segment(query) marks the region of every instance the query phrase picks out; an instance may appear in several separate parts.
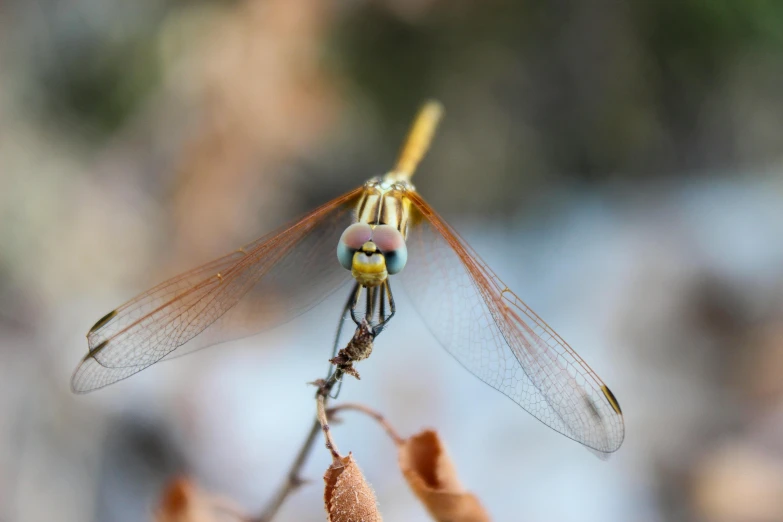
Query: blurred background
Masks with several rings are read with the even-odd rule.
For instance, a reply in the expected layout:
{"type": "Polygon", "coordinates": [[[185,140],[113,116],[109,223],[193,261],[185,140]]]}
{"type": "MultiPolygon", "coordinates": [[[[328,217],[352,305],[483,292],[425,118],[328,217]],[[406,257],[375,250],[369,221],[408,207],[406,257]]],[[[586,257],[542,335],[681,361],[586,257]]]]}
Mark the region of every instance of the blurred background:
{"type": "MultiPolygon", "coordinates": [[[[383,412],[404,435],[432,426],[442,433],[467,488],[476,493],[497,521],[782,521],[783,506],[783,3],[763,0],[554,1],[324,0],[6,0],[0,11],[0,521],[149,521],[166,480],[183,473],[250,512],[259,510],[281,481],[314,416],[312,389],[304,384],[325,373],[342,294],[278,329],[154,367],[109,388],[81,397],[69,392],[70,374],[86,351],[85,332],[104,313],[167,277],[236,248],[391,167],[408,124],[424,97],[442,99],[447,114],[433,148],[414,179],[417,187],[517,293],[571,343],[613,390],[625,412],[626,442],[607,463],[539,423],[516,405],[463,370],[434,340],[400,292],[397,315],[340,399],[361,401],[383,412]]],[[[340,450],[352,452],[376,491],[387,520],[429,520],[397,472],[393,446],[370,420],[348,413],[334,432],[340,450]]],[[[277,520],[323,520],[321,480],[330,458],[319,443],[304,472],[313,481],[289,499],[277,520]]]]}

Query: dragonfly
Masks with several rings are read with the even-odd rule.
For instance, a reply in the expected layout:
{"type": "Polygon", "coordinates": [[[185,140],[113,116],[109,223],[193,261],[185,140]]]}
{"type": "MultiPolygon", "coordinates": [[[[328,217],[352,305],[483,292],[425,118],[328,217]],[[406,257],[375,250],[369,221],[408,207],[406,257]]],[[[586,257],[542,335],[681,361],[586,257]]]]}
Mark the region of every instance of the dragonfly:
{"type": "Polygon", "coordinates": [[[606,384],[559,335],[507,287],[466,241],[422,198],[411,179],[429,147],[444,110],[437,100],[424,103],[413,123],[393,169],[316,208],[298,220],[220,258],[165,281],[106,314],[87,332],[88,351],[73,374],[72,391],[82,394],[118,382],[154,364],[211,345],[252,335],[289,321],[308,310],[339,289],[351,285],[344,310],[357,325],[370,318],[375,336],[386,328],[396,311],[392,288],[399,281],[434,338],[468,371],[518,404],[544,424],[602,456],[618,450],[626,432],[619,402],[606,384]]]}

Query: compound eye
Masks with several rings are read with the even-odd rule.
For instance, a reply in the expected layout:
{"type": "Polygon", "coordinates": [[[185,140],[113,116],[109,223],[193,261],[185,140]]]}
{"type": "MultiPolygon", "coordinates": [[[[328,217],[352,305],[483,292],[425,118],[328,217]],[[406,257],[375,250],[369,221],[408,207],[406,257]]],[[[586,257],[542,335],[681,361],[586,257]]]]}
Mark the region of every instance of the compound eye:
{"type": "Polygon", "coordinates": [[[337,256],[341,265],[348,270],[352,270],[353,257],[355,252],[361,249],[364,244],[371,239],[373,231],[371,227],[365,223],[355,223],[346,228],[341,237],[338,243],[337,250],[337,256]]]}
{"type": "Polygon", "coordinates": [[[378,225],[373,229],[372,238],[373,242],[384,255],[388,274],[397,274],[405,267],[407,260],[407,248],[403,236],[394,226],[388,225],[378,225]]]}

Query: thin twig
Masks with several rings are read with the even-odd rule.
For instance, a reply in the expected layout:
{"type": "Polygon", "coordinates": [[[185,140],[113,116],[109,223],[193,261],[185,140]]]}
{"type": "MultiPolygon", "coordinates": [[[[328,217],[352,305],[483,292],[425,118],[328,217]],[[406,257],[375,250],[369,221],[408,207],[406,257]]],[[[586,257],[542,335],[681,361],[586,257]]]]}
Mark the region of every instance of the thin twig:
{"type": "Polygon", "coordinates": [[[285,481],[278,490],[259,517],[249,520],[249,522],[270,522],[277,513],[288,496],[305,482],[300,476],[300,472],[312,448],[316,438],[320,430],[320,423],[316,418],[298,454],[287,474],[285,481]]]}
{"type": "MultiPolygon", "coordinates": [[[[300,476],[301,470],[313,446],[319,431],[323,431],[327,440],[327,447],[334,458],[340,458],[329,433],[326,412],[326,404],[333,388],[343,377],[348,372],[358,376],[352,366],[352,362],[359,359],[353,358],[353,347],[359,346],[371,350],[375,333],[365,320],[357,328],[353,338],[349,342],[347,347],[340,353],[347,352],[343,359],[336,363],[336,367],[326,380],[321,379],[313,383],[317,388],[316,397],[318,408],[318,415],[311,428],[309,433],[289,471],[285,481],[280,487],[260,516],[247,522],[271,522],[288,496],[301,486],[305,482],[300,476]]],[[[364,352],[359,350],[356,357],[360,357],[364,352]]]]}
{"type": "MultiPolygon", "coordinates": [[[[288,472],[285,482],[280,487],[260,516],[248,522],[271,522],[288,496],[301,486],[306,481],[299,475],[313,447],[318,434],[322,427],[321,421],[316,418],[308,434],[288,472]]],[[[321,380],[315,383],[319,387],[315,397],[326,402],[332,389],[342,376],[342,372],[337,370],[326,380],[321,380]]]]}
{"type": "Polygon", "coordinates": [[[327,417],[331,418],[336,413],[343,410],[353,410],[361,412],[371,417],[382,426],[394,443],[398,446],[404,443],[404,440],[393,427],[385,418],[381,413],[362,404],[356,403],[345,403],[332,407],[326,410],[327,417]]]}
{"type": "Polygon", "coordinates": [[[319,394],[317,398],[317,416],[323,433],[326,440],[326,446],[332,455],[333,461],[337,461],[341,459],[341,457],[332,437],[330,431],[325,406],[326,399],[323,395],[319,394]]]}
{"type": "Polygon", "coordinates": [[[221,520],[235,520],[241,522],[253,522],[253,520],[249,518],[235,507],[221,504],[219,503],[214,503],[212,507],[213,512],[219,516],[221,520]]]}

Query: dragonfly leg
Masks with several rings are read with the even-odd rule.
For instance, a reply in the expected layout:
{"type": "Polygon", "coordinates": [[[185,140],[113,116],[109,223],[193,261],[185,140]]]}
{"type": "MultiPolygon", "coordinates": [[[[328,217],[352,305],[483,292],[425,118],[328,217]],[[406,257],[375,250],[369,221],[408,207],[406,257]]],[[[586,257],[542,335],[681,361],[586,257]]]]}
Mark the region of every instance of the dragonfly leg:
{"type": "Polygon", "coordinates": [[[386,297],[387,293],[386,288],[386,284],[382,284],[380,288],[379,295],[379,302],[378,307],[379,311],[378,315],[379,319],[379,323],[381,323],[385,320],[386,310],[386,297]]]}
{"type": "MultiPolygon", "coordinates": [[[[383,284],[381,286],[375,289],[373,293],[373,314],[377,313],[378,315],[377,322],[382,321],[383,317],[382,307],[383,307],[382,303],[384,299],[384,293],[383,284]]],[[[370,321],[371,323],[374,321],[370,321]]]]}
{"type": "Polygon", "coordinates": [[[379,322],[374,329],[376,336],[381,332],[396,313],[396,307],[388,278],[381,286],[382,297],[381,295],[381,311],[379,319],[379,322]],[[385,316],[385,302],[388,301],[389,307],[389,315],[385,316]]]}
{"type": "MultiPolygon", "coordinates": [[[[341,312],[333,344],[332,358],[336,357],[339,349],[339,344],[346,318],[351,311],[354,302],[356,298],[355,295],[359,289],[360,284],[356,283],[349,296],[341,312]]],[[[331,375],[334,370],[333,365],[330,363],[327,380],[331,375]]]]}
{"type": "Polygon", "coordinates": [[[367,287],[366,292],[366,310],[365,317],[368,323],[372,324],[373,320],[374,306],[375,302],[376,288],[374,287],[367,287]]]}
{"type": "MultiPolygon", "coordinates": [[[[389,321],[396,314],[396,307],[388,278],[378,287],[366,287],[365,305],[365,318],[369,324],[375,323],[373,329],[376,335],[380,333],[389,321]],[[378,313],[377,321],[374,318],[376,310],[378,313]],[[387,302],[388,304],[388,316],[387,313],[387,302]]],[[[349,300],[351,317],[357,327],[361,327],[362,322],[357,315],[356,311],[360,304],[362,290],[362,286],[357,284],[349,300]]]]}
{"type": "Polygon", "coordinates": [[[358,305],[363,287],[357,283],[350,299],[350,311],[351,317],[353,321],[358,328],[361,324],[361,320],[356,316],[356,309],[358,305]]]}

